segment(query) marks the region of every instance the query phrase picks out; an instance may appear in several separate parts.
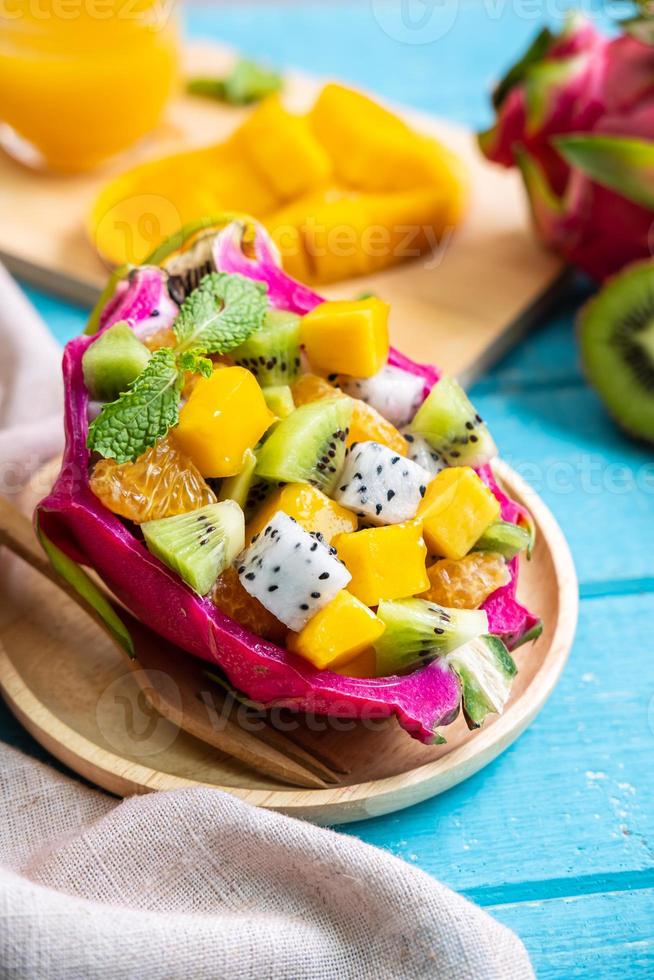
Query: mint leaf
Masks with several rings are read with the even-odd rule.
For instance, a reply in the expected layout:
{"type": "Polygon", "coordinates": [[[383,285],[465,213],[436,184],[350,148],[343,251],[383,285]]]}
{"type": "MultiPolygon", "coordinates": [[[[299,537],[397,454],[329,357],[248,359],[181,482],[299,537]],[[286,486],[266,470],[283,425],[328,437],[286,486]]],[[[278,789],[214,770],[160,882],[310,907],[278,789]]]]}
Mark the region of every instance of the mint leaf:
{"type": "Polygon", "coordinates": [[[179,356],[177,361],[179,370],[183,372],[189,372],[199,374],[206,378],[210,377],[213,371],[213,362],[208,358],[200,355],[194,351],[184,351],[179,356]]]}
{"type": "Polygon", "coordinates": [[[267,291],[265,284],[248,279],[240,275],[214,272],[205,276],[198,287],[186,298],[173,325],[173,329],[178,340],[178,351],[193,351],[198,353],[217,354],[225,353],[242,343],[254,332],[262,327],[268,306],[267,291]]]}
{"type": "Polygon", "coordinates": [[[191,79],[187,85],[187,90],[190,94],[203,96],[234,105],[248,105],[259,101],[269,95],[278,92],[282,86],[282,78],[280,74],[262,65],[247,59],[240,59],[229,74],[223,78],[214,78],[202,77],[191,79]]]}
{"type": "Polygon", "coordinates": [[[179,417],[179,372],[176,355],[171,349],[163,348],[156,351],[142,373],[118,399],[105,405],[100,413],[90,426],[87,441],[88,448],[120,463],[134,461],[168,432],[169,428],[177,424],[179,417]]]}

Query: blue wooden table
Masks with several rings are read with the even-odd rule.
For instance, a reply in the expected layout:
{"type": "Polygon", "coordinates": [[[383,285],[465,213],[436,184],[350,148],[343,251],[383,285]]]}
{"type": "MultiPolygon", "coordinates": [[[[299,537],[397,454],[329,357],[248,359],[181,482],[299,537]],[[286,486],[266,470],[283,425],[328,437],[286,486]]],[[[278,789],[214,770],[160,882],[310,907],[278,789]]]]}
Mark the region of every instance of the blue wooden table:
{"type": "MultiPolygon", "coordinates": [[[[628,442],[614,428],[581,377],[573,332],[574,314],[586,295],[581,284],[567,304],[474,388],[473,396],[491,425],[504,457],[537,488],[558,518],[572,547],[581,583],[581,622],[570,662],[553,697],[527,733],[498,760],[464,784],[435,799],[397,814],[346,827],[346,831],[414,863],[488,909],[524,938],[540,978],[654,978],[654,639],[654,462],[651,451],[628,442]]],[[[373,0],[358,4],[241,4],[194,11],[189,17],[191,32],[218,37],[253,55],[360,83],[388,96],[478,127],[489,123],[485,90],[543,20],[536,4],[417,3],[404,22],[396,16],[402,5],[373,0]]],[[[81,329],[85,312],[32,291],[32,298],[62,343],[81,329]]],[[[39,750],[3,707],[0,711],[0,737],[36,754],[39,750]]]]}

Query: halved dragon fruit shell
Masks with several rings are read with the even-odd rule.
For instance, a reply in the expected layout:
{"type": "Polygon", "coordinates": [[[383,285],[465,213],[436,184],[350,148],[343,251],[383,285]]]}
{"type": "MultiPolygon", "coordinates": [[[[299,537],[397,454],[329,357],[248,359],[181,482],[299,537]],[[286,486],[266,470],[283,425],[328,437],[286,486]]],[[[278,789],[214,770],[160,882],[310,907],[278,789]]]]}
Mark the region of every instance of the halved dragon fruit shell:
{"type": "MultiPolygon", "coordinates": [[[[83,572],[67,560],[93,568],[114,594],[143,624],[184,650],[220,667],[234,687],[255,701],[336,716],[378,718],[395,715],[401,726],[422,742],[439,740],[438,729],[453,722],[461,707],[461,685],[454,671],[439,660],[409,675],[371,679],[347,677],[313,667],[308,661],[255,635],[225,615],[207,598],[199,597],[149,551],[121,520],[101,504],[89,488],[88,411],[89,396],[83,381],[82,357],[93,338],[85,335],[68,343],[63,358],[66,446],[61,470],[52,492],[38,505],[35,515],[36,528],[53,554],[53,546],[63,552],[58,565],[76,586],[83,572]]],[[[320,302],[320,297],[287,277],[277,265],[270,241],[260,227],[255,229],[256,260],[248,258],[236,246],[243,227],[230,225],[218,238],[214,251],[222,271],[236,271],[268,283],[274,306],[301,313],[320,302]]],[[[425,393],[439,376],[435,369],[415,364],[397,352],[391,353],[395,363],[425,379],[425,393]]],[[[107,309],[102,326],[126,316],[117,307],[126,301],[128,286],[107,309]]],[[[492,596],[487,603],[490,632],[498,632],[507,622],[501,609],[496,616],[492,596]]],[[[129,647],[129,634],[123,623],[109,623],[119,639],[129,647]]],[[[155,275],[134,278],[156,293],[155,275]]],[[[501,499],[504,519],[511,519],[508,498],[501,499]]],[[[139,306],[146,321],[155,307],[139,306]]]]}

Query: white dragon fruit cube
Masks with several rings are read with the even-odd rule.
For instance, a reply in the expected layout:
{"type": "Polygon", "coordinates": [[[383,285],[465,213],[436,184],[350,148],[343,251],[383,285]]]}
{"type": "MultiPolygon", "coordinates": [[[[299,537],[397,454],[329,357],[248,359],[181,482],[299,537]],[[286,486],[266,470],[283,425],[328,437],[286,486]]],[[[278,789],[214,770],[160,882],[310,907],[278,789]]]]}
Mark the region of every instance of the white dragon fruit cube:
{"type": "Polygon", "coordinates": [[[373,407],[394,425],[400,427],[411,421],[423,400],[424,378],[410,373],[392,365],[385,365],[379,372],[369,378],[341,377],[339,381],[341,389],[351,396],[362,400],[373,407]]]}
{"type": "Polygon", "coordinates": [[[320,537],[307,531],[283,511],[278,511],[262,531],[252,539],[250,546],[237,557],[235,564],[242,586],[271,613],[291,630],[299,632],[314,615],[334,598],[351,581],[351,575],[337,557],[335,549],[328,547],[320,537]]]}
{"type": "Polygon", "coordinates": [[[394,524],[409,520],[415,516],[432,476],[427,470],[403,456],[376,442],[362,442],[353,444],[348,454],[333,498],[374,525],[394,524]]]}

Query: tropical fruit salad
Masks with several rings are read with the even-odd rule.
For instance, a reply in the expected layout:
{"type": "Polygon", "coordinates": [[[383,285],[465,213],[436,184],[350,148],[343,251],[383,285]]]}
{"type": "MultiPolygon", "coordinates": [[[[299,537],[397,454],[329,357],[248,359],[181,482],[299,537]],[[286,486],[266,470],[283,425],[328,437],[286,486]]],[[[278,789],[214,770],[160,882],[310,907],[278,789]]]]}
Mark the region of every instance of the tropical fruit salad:
{"type": "Polygon", "coordinates": [[[37,508],[37,529],[56,566],[104,612],[117,637],[130,649],[129,633],[78,566],[89,565],[136,616],[166,638],[221,669],[234,687],[255,701],[347,717],[395,716],[406,729],[423,741],[434,741],[462,708],[471,728],[504,709],[517,668],[509,651],[539,633],[540,622],[515,599],[520,554],[531,552],[534,531],[528,514],[499,488],[489,464],[497,451],[490,431],[455,379],[410,360],[389,346],[389,306],[377,296],[326,302],[281,270],[275,248],[263,228],[246,219],[223,226],[186,230],[158,250],[147,265],[118,272],[92,317],[88,334],[68,344],[64,360],[67,446],[61,474],[51,494],[37,508]]]}

